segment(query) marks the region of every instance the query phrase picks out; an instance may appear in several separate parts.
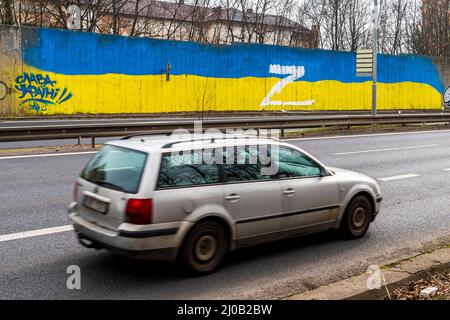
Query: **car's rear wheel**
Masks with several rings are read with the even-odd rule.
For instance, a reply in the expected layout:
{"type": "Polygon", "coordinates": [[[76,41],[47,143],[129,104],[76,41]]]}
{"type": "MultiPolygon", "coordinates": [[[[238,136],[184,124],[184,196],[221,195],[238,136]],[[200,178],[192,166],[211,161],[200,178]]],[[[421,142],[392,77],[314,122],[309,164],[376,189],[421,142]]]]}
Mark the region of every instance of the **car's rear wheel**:
{"type": "Polygon", "coordinates": [[[363,196],[356,196],[350,203],[347,208],[341,223],[340,229],[341,233],[345,238],[350,239],[357,239],[363,237],[367,232],[371,223],[373,215],[373,210],[372,205],[367,197],[363,196]]]}
{"type": "Polygon", "coordinates": [[[228,248],[226,233],[220,224],[214,221],[204,221],[193,227],[187,236],[183,244],[180,254],[181,261],[186,269],[192,273],[199,274],[205,274],[214,271],[220,264],[228,248]]]}

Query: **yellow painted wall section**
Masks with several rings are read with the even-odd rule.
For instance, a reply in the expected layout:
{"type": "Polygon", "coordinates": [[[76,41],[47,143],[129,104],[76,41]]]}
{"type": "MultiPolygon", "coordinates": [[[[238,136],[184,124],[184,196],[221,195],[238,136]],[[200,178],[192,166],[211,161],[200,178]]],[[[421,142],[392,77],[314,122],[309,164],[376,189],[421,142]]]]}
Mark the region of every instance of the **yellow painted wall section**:
{"type": "MultiPolygon", "coordinates": [[[[116,74],[92,75],[65,75],[50,73],[27,66],[27,72],[37,74],[48,74],[60,88],[67,88],[73,95],[69,100],[61,104],[48,105],[46,114],[94,114],[179,112],[209,110],[221,111],[240,110],[250,111],[269,110],[352,110],[371,109],[371,82],[357,83],[344,83],[333,80],[327,80],[315,82],[296,81],[288,84],[270,98],[281,102],[313,100],[312,105],[300,106],[291,106],[287,105],[262,107],[261,103],[273,86],[280,82],[280,78],[258,78],[254,77],[234,78],[214,78],[189,75],[172,75],[167,82],[164,75],[146,75],[140,76],[116,74]]],[[[379,109],[398,109],[400,105],[404,108],[427,109],[441,106],[441,94],[430,85],[410,82],[388,84],[378,83],[379,109]]],[[[21,93],[16,90],[17,102],[21,93]]]]}

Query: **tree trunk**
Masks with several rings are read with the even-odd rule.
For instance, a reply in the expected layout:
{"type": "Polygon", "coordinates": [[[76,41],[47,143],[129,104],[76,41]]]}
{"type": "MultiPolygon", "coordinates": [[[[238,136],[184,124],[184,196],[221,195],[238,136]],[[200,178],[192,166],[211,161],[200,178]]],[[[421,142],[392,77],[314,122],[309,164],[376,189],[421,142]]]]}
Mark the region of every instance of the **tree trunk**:
{"type": "Polygon", "coordinates": [[[3,23],[9,25],[13,25],[14,23],[13,11],[12,7],[13,3],[13,0],[5,0],[1,1],[3,8],[4,12],[3,23]]]}

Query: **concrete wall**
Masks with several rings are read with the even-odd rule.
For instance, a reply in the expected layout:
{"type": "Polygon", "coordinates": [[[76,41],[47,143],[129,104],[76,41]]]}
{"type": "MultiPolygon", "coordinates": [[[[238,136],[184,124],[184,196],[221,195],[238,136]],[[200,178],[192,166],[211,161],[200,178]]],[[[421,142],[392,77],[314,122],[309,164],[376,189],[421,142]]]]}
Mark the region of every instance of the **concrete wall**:
{"type": "MultiPolygon", "coordinates": [[[[212,110],[220,111],[237,110],[255,111],[266,110],[371,110],[371,83],[369,78],[358,78],[355,73],[356,53],[294,48],[277,46],[236,44],[228,46],[217,46],[186,42],[134,38],[50,29],[18,28],[0,27],[0,115],[7,116],[94,113],[149,113],[212,110]],[[166,65],[170,63],[170,77],[166,76],[166,65]]],[[[379,59],[379,109],[440,109],[442,104],[442,93],[450,82],[448,60],[414,56],[393,56],[381,55],[379,59]]]]}
{"type": "Polygon", "coordinates": [[[23,108],[19,107],[20,102],[14,90],[14,82],[17,75],[23,72],[22,68],[23,64],[22,59],[22,49],[21,40],[19,29],[15,28],[9,28],[1,27],[0,30],[0,115],[14,115],[18,114],[29,113],[28,110],[24,111],[23,108]]]}

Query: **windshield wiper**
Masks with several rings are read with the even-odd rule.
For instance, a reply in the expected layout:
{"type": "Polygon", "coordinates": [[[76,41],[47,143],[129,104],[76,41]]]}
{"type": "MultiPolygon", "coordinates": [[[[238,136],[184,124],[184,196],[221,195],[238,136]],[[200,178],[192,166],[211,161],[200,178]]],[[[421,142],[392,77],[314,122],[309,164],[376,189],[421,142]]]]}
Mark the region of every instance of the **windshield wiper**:
{"type": "Polygon", "coordinates": [[[122,187],[106,181],[98,180],[94,180],[93,182],[99,185],[108,187],[121,191],[126,192],[126,190],[122,187]]]}

